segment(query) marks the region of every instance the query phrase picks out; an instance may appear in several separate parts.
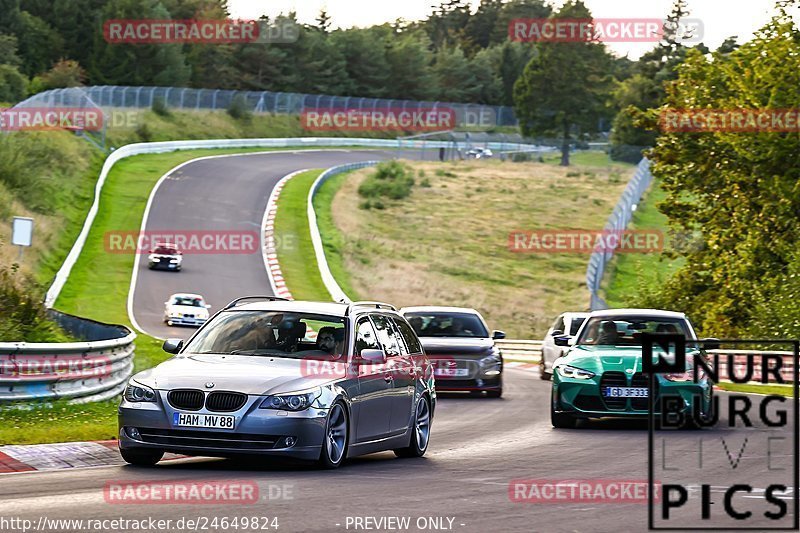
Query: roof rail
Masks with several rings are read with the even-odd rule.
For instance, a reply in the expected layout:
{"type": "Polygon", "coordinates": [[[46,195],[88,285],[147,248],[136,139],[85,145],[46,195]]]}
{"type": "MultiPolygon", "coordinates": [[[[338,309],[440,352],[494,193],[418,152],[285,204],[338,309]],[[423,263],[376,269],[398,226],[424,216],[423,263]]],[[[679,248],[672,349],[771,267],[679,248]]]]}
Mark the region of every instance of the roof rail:
{"type": "Polygon", "coordinates": [[[382,302],[376,301],[357,301],[353,302],[350,302],[345,313],[345,317],[349,315],[352,308],[355,307],[365,307],[367,306],[374,307],[378,309],[389,309],[393,311],[397,311],[396,307],[390,304],[382,302]]]}
{"type": "Polygon", "coordinates": [[[261,299],[269,301],[290,301],[289,299],[280,297],[272,296],[246,296],[235,299],[226,305],[222,310],[226,310],[237,306],[241,302],[245,300],[257,299],[261,299]]]}

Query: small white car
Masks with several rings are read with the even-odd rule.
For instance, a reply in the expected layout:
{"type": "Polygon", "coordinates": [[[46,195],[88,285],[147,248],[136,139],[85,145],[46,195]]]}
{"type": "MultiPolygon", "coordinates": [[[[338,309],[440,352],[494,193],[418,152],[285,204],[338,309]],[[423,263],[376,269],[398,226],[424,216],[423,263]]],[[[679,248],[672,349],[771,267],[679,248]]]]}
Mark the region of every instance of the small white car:
{"type": "Polygon", "coordinates": [[[148,266],[151,270],[159,268],[176,271],[180,271],[182,267],[182,254],[175,245],[168,243],[157,243],[153,248],[148,256],[148,266]]]}
{"type": "Polygon", "coordinates": [[[540,378],[544,380],[550,380],[552,376],[552,366],[556,359],[563,355],[567,348],[555,344],[555,337],[560,336],[567,336],[572,337],[576,335],[581,326],[589,315],[589,312],[565,312],[559,316],[548,330],[542,343],[542,350],[541,359],[539,364],[540,378]]]}
{"type": "Polygon", "coordinates": [[[212,306],[206,304],[204,299],[201,295],[186,293],[177,293],[170,296],[165,303],[164,322],[169,326],[181,325],[184,326],[194,326],[198,327],[204,324],[209,318],[209,313],[208,309],[212,306]]]}
{"type": "Polygon", "coordinates": [[[466,153],[468,158],[483,159],[489,158],[493,157],[493,153],[490,149],[486,148],[474,148],[470,150],[466,153]]]}

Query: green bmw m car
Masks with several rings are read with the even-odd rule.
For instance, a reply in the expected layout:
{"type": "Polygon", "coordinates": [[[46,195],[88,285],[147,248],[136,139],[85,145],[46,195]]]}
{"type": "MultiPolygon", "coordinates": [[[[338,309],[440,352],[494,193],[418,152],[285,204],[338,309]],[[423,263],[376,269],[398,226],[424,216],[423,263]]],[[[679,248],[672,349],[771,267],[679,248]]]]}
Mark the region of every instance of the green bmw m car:
{"type": "Polygon", "coordinates": [[[706,356],[697,346],[686,342],[686,372],[656,375],[655,390],[650,389],[649,376],[642,372],[642,333],[663,333],[684,335],[687,341],[697,340],[693,327],[683,313],[643,309],[618,309],[592,312],[574,338],[556,337],[556,343],[563,346],[568,345],[570,349],[553,363],[553,372],[551,404],[551,422],[555,428],[574,428],[579,419],[614,417],[625,418],[648,417],[649,396],[653,393],[656,407],[662,398],[672,397],[682,411],[688,426],[699,418],[704,421],[711,417],[713,384],[704,374],[695,380],[693,373],[693,358],[706,356]]]}

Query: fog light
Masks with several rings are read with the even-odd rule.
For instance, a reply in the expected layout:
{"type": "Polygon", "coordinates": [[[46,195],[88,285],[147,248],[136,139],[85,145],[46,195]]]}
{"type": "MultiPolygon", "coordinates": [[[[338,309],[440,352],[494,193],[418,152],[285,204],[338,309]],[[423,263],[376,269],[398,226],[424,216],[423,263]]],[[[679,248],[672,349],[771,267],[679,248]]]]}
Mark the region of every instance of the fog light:
{"type": "Polygon", "coordinates": [[[133,439],[140,440],[141,440],[141,436],[139,431],[138,428],[132,427],[127,429],[128,436],[133,439]]]}
{"type": "Polygon", "coordinates": [[[284,447],[289,448],[289,447],[293,447],[296,443],[297,439],[294,437],[286,437],[284,440],[284,447]]]}

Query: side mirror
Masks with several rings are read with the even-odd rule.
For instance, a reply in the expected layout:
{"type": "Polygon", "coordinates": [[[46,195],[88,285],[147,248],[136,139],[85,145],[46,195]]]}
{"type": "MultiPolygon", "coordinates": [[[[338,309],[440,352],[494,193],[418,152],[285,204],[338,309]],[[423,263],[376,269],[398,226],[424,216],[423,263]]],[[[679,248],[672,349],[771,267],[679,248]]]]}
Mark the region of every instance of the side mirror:
{"type": "Polygon", "coordinates": [[[210,309],[211,307],[211,305],[210,304],[206,304],[205,307],[206,309],[210,309]]]}
{"type": "Polygon", "coordinates": [[[554,337],[554,341],[555,345],[560,346],[565,346],[563,347],[569,346],[569,342],[570,338],[569,336],[562,335],[560,336],[556,336],[554,337]]]}
{"type": "Polygon", "coordinates": [[[554,330],[551,334],[551,336],[556,337],[565,335],[563,334],[565,333],[561,330],[554,330]]]}
{"type": "Polygon", "coordinates": [[[386,363],[387,359],[386,354],[383,350],[377,349],[366,349],[361,351],[360,358],[361,363],[374,363],[379,364],[386,363]]]}
{"type": "Polygon", "coordinates": [[[169,305],[170,303],[169,301],[165,301],[164,304],[165,305],[169,305]]]}
{"type": "Polygon", "coordinates": [[[506,339],[506,333],[502,331],[496,330],[493,333],[492,338],[496,340],[506,339]]]}
{"type": "Polygon", "coordinates": [[[720,339],[716,338],[703,338],[705,339],[700,339],[702,347],[707,350],[719,350],[721,347],[720,339]]]}
{"type": "Polygon", "coordinates": [[[169,338],[164,341],[162,348],[166,353],[176,354],[183,348],[184,342],[182,339],[173,338],[169,338]]]}

